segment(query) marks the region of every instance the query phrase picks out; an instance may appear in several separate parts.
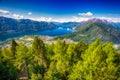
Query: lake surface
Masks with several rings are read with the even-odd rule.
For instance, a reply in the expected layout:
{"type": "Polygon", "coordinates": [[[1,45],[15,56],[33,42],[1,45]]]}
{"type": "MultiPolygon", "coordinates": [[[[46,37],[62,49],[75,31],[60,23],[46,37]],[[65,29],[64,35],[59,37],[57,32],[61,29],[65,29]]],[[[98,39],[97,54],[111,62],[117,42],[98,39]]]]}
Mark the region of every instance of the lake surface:
{"type": "Polygon", "coordinates": [[[46,30],[41,32],[35,33],[38,35],[43,35],[54,36],[58,36],[71,33],[75,31],[69,28],[64,28],[60,27],[52,30],[46,30]]]}
{"type": "Polygon", "coordinates": [[[13,34],[15,35],[11,34],[7,35],[4,36],[0,36],[1,37],[0,40],[0,41],[4,41],[8,39],[21,37],[31,35],[37,35],[50,36],[58,36],[68,34],[73,32],[75,31],[69,28],[66,28],[60,27],[52,30],[47,30],[34,32],[28,32],[20,34],[13,34]]]}

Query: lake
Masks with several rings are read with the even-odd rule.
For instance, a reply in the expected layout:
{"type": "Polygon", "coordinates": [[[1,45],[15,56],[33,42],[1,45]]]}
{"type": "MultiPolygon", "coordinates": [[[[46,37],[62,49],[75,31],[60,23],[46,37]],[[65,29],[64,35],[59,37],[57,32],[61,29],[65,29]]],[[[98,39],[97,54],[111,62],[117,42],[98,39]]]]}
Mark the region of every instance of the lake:
{"type": "Polygon", "coordinates": [[[1,37],[0,40],[0,41],[4,41],[8,39],[15,38],[17,38],[30,35],[37,35],[50,36],[58,36],[68,34],[73,32],[75,31],[69,28],[66,28],[60,27],[52,30],[50,30],[39,31],[33,32],[27,32],[20,34],[13,34],[15,35],[12,34],[1,36],[0,37],[1,37]]]}
{"type": "Polygon", "coordinates": [[[47,30],[40,32],[35,33],[38,35],[42,35],[53,36],[58,36],[71,33],[75,31],[69,28],[64,28],[60,27],[52,30],[47,30]]]}

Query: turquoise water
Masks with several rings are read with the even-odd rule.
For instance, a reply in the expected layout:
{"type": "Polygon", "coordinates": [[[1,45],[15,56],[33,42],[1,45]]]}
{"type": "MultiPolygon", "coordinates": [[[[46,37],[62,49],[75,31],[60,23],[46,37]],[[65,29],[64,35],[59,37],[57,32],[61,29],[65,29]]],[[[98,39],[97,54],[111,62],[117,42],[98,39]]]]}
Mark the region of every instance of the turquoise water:
{"type": "Polygon", "coordinates": [[[40,36],[38,35],[49,36],[58,36],[71,33],[75,31],[69,28],[66,28],[60,27],[52,30],[50,30],[39,31],[33,32],[27,32],[16,34],[12,35],[14,34],[10,34],[6,35],[6,34],[3,36],[0,35],[0,41],[4,41],[8,39],[15,38],[17,38],[30,35],[36,35],[40,36]]]}
{"type": "Polygon", "coordinates": [[[57,36],[67,34],[74,32],[73,30],[69,28],[64,28],[60,27],[52,30],[46,30],[41,32],[35,33],[38,35],[44,35],[53,36],[57,36]]]}

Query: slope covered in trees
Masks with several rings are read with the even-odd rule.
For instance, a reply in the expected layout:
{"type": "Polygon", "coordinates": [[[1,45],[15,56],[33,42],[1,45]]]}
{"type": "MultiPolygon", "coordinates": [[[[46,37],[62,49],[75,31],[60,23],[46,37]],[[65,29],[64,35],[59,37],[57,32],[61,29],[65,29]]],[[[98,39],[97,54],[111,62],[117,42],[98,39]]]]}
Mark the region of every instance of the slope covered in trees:
{"type": "Polygon", "coordinates": [[[95,22],[97,21],[93,22],[87,24],[83,26],[78,28],[76,32],[69,34],[58,37],[62,39],[64,38],[68,38],[71,39],[75,41],[81,41],[79,40],[86,42],[86,43],[90,43],[94,41],[95,39],[99,37],[103,43],[104,42],[109,41],[115,43],[119,43],[120,41],[120,30],[118,28],[111,26],[113,25],[107,24],[99,21],[95,22]]]}
{"type": "Polygon", "coordinates": [[[42,21],[40,22],[27,19],[17,19],[19,20],[10,18],[2,17],[0,15],[0,38],[1,36],[0,41],[6,39],[13,37],[11,36],[16,36],[17,37],[21,35],[33,34],[34,33],[38,31],[48,30],[57,28],[58,26],[54,24],[51,22],[46,22],[42,21]]]}
{"type": "Polygon", "coordinates": [[[98,39],[92,43],[90,44],[86,44],[82,42],[76,43],[78,44],[69,43],[69,44],[64,41],[59,40],[59,39],[53,44],[44,44],[44,42],[40,39],[37,37],[35,37],[31,47],[26,47],[24,44],[20,43],[19,44],[12,40],[12,43],[10,48],[7,48],[3,47],[0,51],[0,80],[9,80],[22,79],[41,80],[108,80],[119,80],[120,78],[120,54],[116,52],[116,51],[113,47],[112,43],[109,42],[105,43],[100,43],[100,40],[98,39]]]}

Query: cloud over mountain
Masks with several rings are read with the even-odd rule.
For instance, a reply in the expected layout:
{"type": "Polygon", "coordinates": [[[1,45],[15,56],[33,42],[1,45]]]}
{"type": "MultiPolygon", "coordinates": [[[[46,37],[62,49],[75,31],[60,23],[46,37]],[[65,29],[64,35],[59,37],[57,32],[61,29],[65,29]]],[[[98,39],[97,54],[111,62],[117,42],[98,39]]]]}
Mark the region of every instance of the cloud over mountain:
{"type": "Polygon", "coordinates": [[[32,15],[32,12],[28,12],[28,15],[32,15]]]}
{"type": "Polygon", "coordinates": [[[53,20],[52,19],[51,17],[40,17],[38,18],[32,18],[32,20],[39,21],[45,21],[49,22],[53,20]]]}
{"type": "Polygon", "coordinates": [[[15,12],[12,16],[16,19],[21,19],[25,17],[23,15],[15,14],[15,12]]]}
{"type": "Polygon", "coordinates": [[[9,15],[10,13],[10,12],[6,10],[1,10],[0,8],[0,14],[5,15],[9,15]]]}
{"type": "Polygon", "coordinates": [[[93,13],[92,12],[89,12],[85,13],[78,13],[79,16],[84,17],[89,17],[93,16],[93,13]]]}

